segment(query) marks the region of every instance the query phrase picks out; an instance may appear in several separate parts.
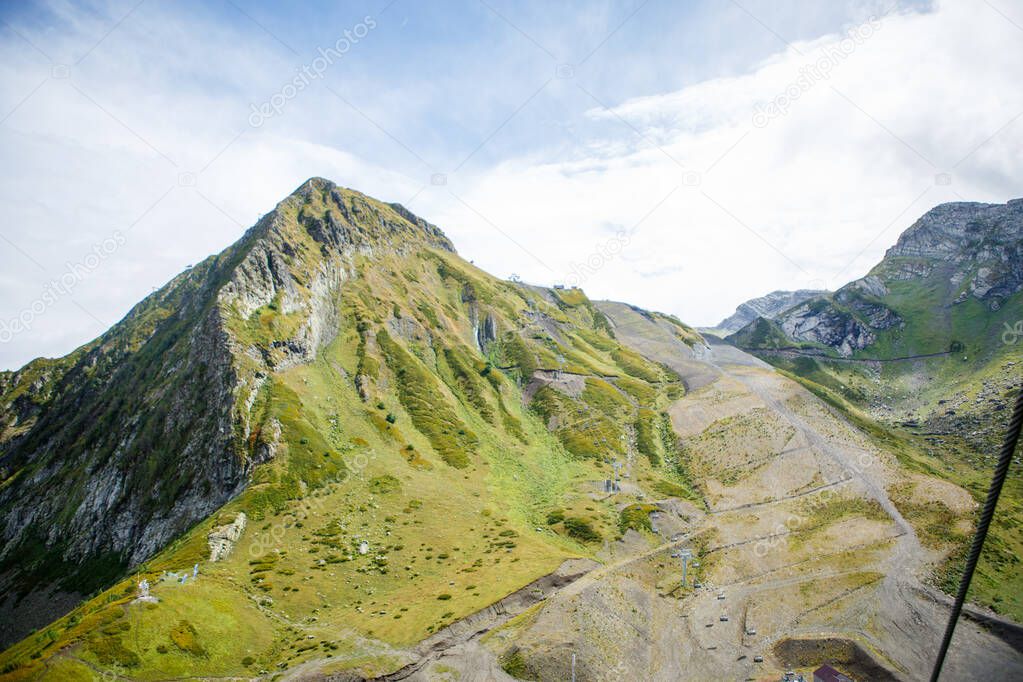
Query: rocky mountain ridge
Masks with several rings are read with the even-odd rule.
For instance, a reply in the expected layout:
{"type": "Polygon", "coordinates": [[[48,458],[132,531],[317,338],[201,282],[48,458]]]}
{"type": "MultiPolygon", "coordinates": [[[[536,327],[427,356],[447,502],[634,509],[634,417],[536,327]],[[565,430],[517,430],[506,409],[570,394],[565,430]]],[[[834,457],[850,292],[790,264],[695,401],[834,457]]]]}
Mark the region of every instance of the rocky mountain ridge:
{"type": "MultiPolygon", "coordinates": [[[[961,309],[970,299],[995,312],[1023,290],[1023,198],[1003,204],[957,203],[942,204],[930,210],[900,235],[898,240],[869,274],[842,287],[832,294],[810,298],[775,316],[760,316],[768,322],[758,322],[734,333],[731,339],[745,348],[797,346],[804,345],[847,358],[876,344],[881,337],[899,335],[905,325],[903,310],[913,310],[924,299],[937,320],[969,314],[961,309]]],[[[957,340],[947,336],[944,347],[906,344],[904,355],[945,351],[957,340]]],[[[944,324],[951,334],[953,322],[944,324]]]]}
{"type": "Polygon", "coordinates": [[[926,277],[936,270],[949,268],[948,283],[959,291],[953,303],[963,303],[968,295],[985,302],[994,310],[1005,300],[1023,288],[1023,199],[1016,199],[1004,204],[987,204],[967,202],[948,203],[935,207],[902,234],[895,245],[886,252],[884,261],[875,270],[878,277],[896,280],[926,277]]]}
{"type": "Polygon", "coordinates": [[[751,299],[739,305],[733,314],[725,318],[715,326],[715,329],[729,333],[734,333],[759,317],[773,319],[790,308],[809,299],[821,296],[827,292],[820,290],[800,289],[795,291],[786,291],[778,290],[761,297],[751,299]]]}

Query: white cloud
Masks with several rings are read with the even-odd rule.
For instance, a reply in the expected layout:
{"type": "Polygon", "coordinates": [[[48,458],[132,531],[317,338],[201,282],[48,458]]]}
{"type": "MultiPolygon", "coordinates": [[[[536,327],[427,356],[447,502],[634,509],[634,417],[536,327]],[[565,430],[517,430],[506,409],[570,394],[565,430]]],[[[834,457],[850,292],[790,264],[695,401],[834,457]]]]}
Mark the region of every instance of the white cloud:
{"type": "MultiPolygon", "coordinates": [[[[103,16],[59,3],[55,26],[18,30],[48,53],[46,58],[9,31],[0,40],[0,117],[14,110],[0,126],[0,201],[5,208],[0,233],[17,247],[0,241],[0,322],[12,319],[39,298],[47,283],[117,229],[126,233],[127,243],[33,321],[32,329],[0,345],[0,367],[14,367],[39,354],[60,355],[100,333],[143,296],[187,265],[225,247],[304,179],[318,174],[389,201],[411,201],[411,209],[445,229],[464,255],[500,277],[516,272],[529,281],[552,283],[581,275],[587,292],[676,313],[691,323],[714,323],[741,301],[774,289],[840,284],[864,272],[916,216],[942,200],[1004,201],[1019,192],[1023,118],[1002,129],[1023,107],[1017,72],[1023,57],[1021,30],[987,7],[957,0],[927,12],[885,16],[879,29],[765,127],[753,126],[754,106],[786,90],[807,63],[841,36],[823,36],[780,51],[741,74],[616,102],[608,113],[576,86],[592,89],[583,69],[571,80],[556,81],[530,106],[542,112],[538,125],[565,132],[563,144],[449,175],[447,187],[423,186],[431,171],[317,83],[288,102],[286,113],[248,129],[249,104],[267,100],[316,52],[285,60],[279,51],[252,48],[253,35],[209,17],[183,17],[170,6],[145,3],[77,67],[75,63],[131,5],[116,5],[103,16]],[[71,64],[70,79],[52,78],[53,63],[71,64]],[[197,187],[178,186],[181,173],[196,173],[197,187]],[[952,186],[934,186],[938,172],[951,172],[952,186]],[[572,266],[604,260],[592,273],[572,266]],[[354,150],[380,149],[371,161],[354,150]],[[700,185],[684,184],[700,172],[700,185]]],[[[332,83],[389,132],[408,135],[402,116],[419,116],[458,89],[453,70],[415,92],[389,87],[341,64],[332,83]]],[[[514,98],[544,82],[526,69],[513,89],[506,81],[516,70],[502,67],[477,96],[514,98]]],[[[451,154],[458,161],[480,141],[467,133],[451,154]]],[[[436,148],[437,139],[408,141],[436,148]]],[[[458,114],[472,124],[475,110],[458,114]]],[[[623,74],[641,66],[623,63],[623,74]]]]}
{"type": "Polygon", "coordinates": [[[0,128],[0,158],[4,159],[0,197],[5,212],[0,234],[0,367],[16,367],[39,355],[62,355],[101,333],[143,297],[189,265],[226,247],[307,177],[319,174],[376,194],[412,196],[413,182],[303,133],[303,109],[313,103],[323,111],[324,92],[300,93],[285,116],[254,129],[248,125],[249,103],[263,102],[294,77],[296,68],[267,51],[252,50],[244,33],[216,22],[204,23],[149,3],[134,13],[94,50],[88,51],[132,5],[110,7],[100,18],[78,7],[55,3],[47,30],[5,32],[0,48],[0,116],[10,113],[0,128]],[[123,246],[77,282],[69,295],[47,296],[53,282],[116,230],[126,235],[123,246]],[[45,55],[29,46],[22,36],[41,48],[45,55]]]}
{"type": "Polygon", "coordinates": [[[1023,51],[1020,29],[993,11],[962,1],[944,3],[933,12],[896,14],[881,18],[858,45],[846,44],[827,76],[800,92],[784,113],[761,128],[752,124],[755,108],[795,84],[803,69],[843,45],[840,33],[793,45],[742,76],[705,81],[679,91],[627,100],[610,112],[593,108],[585,115],[616,126],[611,137],[594,141],[583,158],[566,161],[508,160],[461,191],[465,202],[515,236],[522,249],[510,244],[463,204],[449,201],[430,211],[477,264],[503,275],[513,261],[524,277],[542,282],[564,280],[593,250],[605,225],[632,227],[682,181],[685,168],[703,172],[699,187],[681,186],[636,229],[628,246],[583,283],[591,296],[611,297],[673,312],[696,324],[713,324],[743,300],[777,288],[836,287],[865,272],[915,218],[937,203],[956,200],[1003,201],[1021,194],[1018,180],[1023,170],[1023,119],[1002,127],[1023,111],[1023,92],[1017,86],[1023,51]],[[935,185],[936,174],[951,173],[951,186],[935,185]]]}

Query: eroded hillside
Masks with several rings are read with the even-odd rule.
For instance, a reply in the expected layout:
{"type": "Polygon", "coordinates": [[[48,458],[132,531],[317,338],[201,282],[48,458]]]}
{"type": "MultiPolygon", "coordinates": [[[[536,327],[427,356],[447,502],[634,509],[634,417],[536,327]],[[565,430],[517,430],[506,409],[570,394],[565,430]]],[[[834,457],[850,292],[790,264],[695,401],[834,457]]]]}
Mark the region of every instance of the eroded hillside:
{"type": "MultiPolygon", "coordinates": [[[[681,438],[683,458],[698,484],[699,504],[655,497],[654,533],[631,536],[608,549],[605,565],[484,637],[483,646],[521,679],[567,679],[574,654],[577,673],[584,679],[779,679],[784,670],[807,673],[827,661],[859,680],[925,679],[946,618],[948,598],[923,584],[931,565],[951,549],[953,535],[967,532],[974,503],[965,490],[914,470],[799,385],[753,357],[722,344],[691,351],[674,337],[672,327],[619,304],[601,304],[621,340],[672,366],[693,389],[668,409],[675,429],[681,438]],[[689,565],[690,584],[682,588],[679,560],[672,555],[685,547],[692,550],[699,566],[689,565]]],[[[979,676],[1013,677],[1023,668],[1020,651],[969,621],[963,621],[946,671],[954,678],[979,676]]]]}

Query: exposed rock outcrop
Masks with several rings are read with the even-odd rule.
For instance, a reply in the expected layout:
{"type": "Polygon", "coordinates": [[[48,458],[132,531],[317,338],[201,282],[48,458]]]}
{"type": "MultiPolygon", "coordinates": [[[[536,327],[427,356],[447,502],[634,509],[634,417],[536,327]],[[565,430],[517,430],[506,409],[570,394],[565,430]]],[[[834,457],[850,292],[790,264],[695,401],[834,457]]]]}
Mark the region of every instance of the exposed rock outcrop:
{"type": "Polygon", "coordinates": [[[774,291],[764,296],[752,299],[740,304],[732,315],[719,322],[716,328],[723,331],[731,333],[737,331],[759,317],[773,319],[783,312],[807,300],[818,297],[827,293],[822,290],[803,289],[794,291],[774,291]]]}
{"type": "Polygon", "coordinates": [[[208,544],[210,552],[210,562],[216,562],[228,556],[241,536],[246,526],[247,518],[243,512],[239,512],[232,523],[217,528],[208,534],[208,544]]]}
{"type": "Polygon", "coordinates": [[[851,355],[853,351],[864,348],[874,342],[876,337],[869,328],[852,315],[838,309],[831,305],[821,305],[817,302],[803,303],[787,312],[779,322],[781,328],[790,339],[802,342],[817,343],[835,348],[844,356],[851,355]]]}
{"type": "Polygon", "coordinates": [[[990,304],[1003,300],[1023,288],[1023,199],[1016,199],[1004,204],[988,204],[960,202],[939,205],[924,215],[900,236],[896,244],[887,251],[884,260],[873,272],[888,279],[909,279],[928,276],[932,272],[940,270],[958,296],[960,291],[990,304]]]}
{"type": "MultiPolygon", "coordinates": [[[[774,321],[792,345],[807,343],[830,347],[845,357],[874,344],[886,332],[903,328],[906,322],[898,310],[900,305],[915,309],[922,305],[936,306],[932,315],[945,316],[942,311],[965,302],[971,298],[982,302],[992,311],[999,310],[1007,299],[1023,289],[1023,198],[1003,204],[951,203],[935,207],[909,227],[867,276],[843,286],[833,294],[812,297],[775,315],[761,314],[762,318],[774,321]],[[893,287],[898,287],[898,296],[892,293],[893,287]]],[[[729,338],[753,350],[769,336],[762,325],[754,329],[751,325],[729,338]]],[[[905,354],[933,352],[950,347],[956,339],[948,338],[944,348],[906,348],[905,354]]],[[[736,315],[722,322],[723,326],[742,312],[749,313],[741,305],[736,315]]],[[[778,348],[785,344],[772,337],[770,347],[778,348]]]]}
{"type": "Polygon", "coordinates": [[[478,351],[485,352],[488,346],[492,343],[497,340],[496,320],[492,314],[488,313],[480,319],[477,308],[474,304],[470,309],[470,316],[474,329],[474,337],[478,351]]]}

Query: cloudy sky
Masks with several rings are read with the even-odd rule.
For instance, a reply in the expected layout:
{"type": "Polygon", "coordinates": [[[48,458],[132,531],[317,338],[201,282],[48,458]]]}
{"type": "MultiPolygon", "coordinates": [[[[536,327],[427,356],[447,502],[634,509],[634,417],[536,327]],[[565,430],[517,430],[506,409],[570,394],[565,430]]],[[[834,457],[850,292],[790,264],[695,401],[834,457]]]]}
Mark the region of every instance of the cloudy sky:
{"type": "Polygon", "coordinates": [[[56,1],[2,4],[0,22],[0,368],[15,368],[34,357],[63,355],[120,319],[133,304],[188,265],[222,249],[304,180],[315,174],[409,208],[445,229],[463,256],[500,277],[516,273],[531,283],[578,283],[590,294],[669,311],[694,324],[712,325],[745,299],[777,289],[838,286],[865,273],[913,219],[938,203],[961,200],[995,202],[1023,196],[1023,0],[899,1],[629,0],[582,3],[378,0],[280,6],[271,2],[138,0],[79,3],[56,1]]]}

